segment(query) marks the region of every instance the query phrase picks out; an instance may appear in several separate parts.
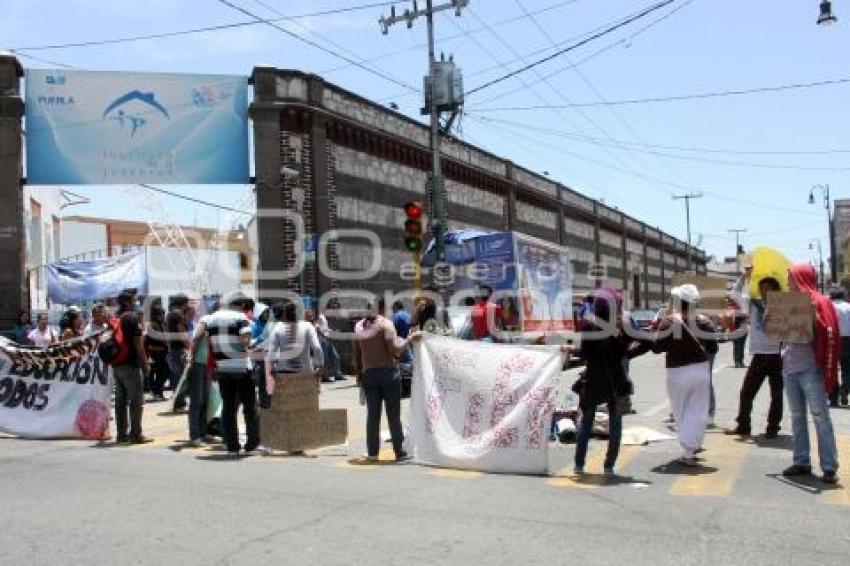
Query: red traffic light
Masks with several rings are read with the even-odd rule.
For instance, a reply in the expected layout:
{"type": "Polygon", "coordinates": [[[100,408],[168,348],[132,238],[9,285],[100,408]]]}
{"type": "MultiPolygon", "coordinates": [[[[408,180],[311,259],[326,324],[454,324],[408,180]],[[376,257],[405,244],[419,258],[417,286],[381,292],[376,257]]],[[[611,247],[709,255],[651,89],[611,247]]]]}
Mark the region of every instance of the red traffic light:
{"type": "Polygon", "coordinates": [[[413,219],[421,219],[423,212],[423,207],[421,203],[417,202],[409,202],[404,205],[404,211],[408,218],[413,219]]]}

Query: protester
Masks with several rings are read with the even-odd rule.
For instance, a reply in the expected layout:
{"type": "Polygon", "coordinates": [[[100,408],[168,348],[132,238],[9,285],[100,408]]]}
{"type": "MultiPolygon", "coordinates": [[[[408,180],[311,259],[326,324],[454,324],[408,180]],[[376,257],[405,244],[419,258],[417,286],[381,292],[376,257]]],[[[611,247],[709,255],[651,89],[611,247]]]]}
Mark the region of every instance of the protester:
{"type": "Polygon", "coordinates": [[[501,319],[501,307],[491,302],[492,290],[489,286],[483,285],[479,287],[479,295],[477,303],[472,307],[471,316],[472,339],[477,341],[490,342],[496,341],[496,336],[501,329],[500,327],[501,319]]]}
{"type": "Polygon", "coordinates": [[[323,381],[333,382],[346,380],[346,378],[342,373],[340,356],[331,336],[332,331],[329,324],[326,314],[319,314],[314,324],[316,329],[323,353],[324,360],[323,373],[323,381]]]}
{"type": "Polygon", "coordinates": [[[29,310],[20,310],[16,323],[13,328],[13,338],[16,343],[24,345],[29,343],[28,335],[36,327],[32,324],[30,312],[29,310]]]}
{"type": "Polygon", "coordinates": [[[244,298],[236,295],[229,302],[227,307],[205,317],[196,325],[195,342],[206,336],[216,362],[214,377],[218,381],[223,403],[221,420],[222,432],[227,451],[228,458],[238,460],[241,448],[238,435],[237,412],[241,404],[247,431],[247,438],[244,448],[245,453],[252,453],[259,445],[259,426],[256,408],[257,399],[255,386],[251,374],[251,361],[248,349],[251,336],[250,323],[243,310],[244,298]]]}
{"type": "Polygon", "coordinates": [[[403,447],[403,432],[401,420],[401,404],[402,388],[401,377],[396,364],[396,359],[411,341],[418,339],[419,333],[412,333],[405,341],[398,338],[392,322],[383,316],[385,304],[382,298],[377,304],[377,310],[370,304],[370,314],[355,324],[356,337],[354,361],[358,381],[364,389],[367,406],[367,460],[377,460],[380,446],[380,429],[381,403],[385,404],[388,423],[391,435],[396,461],[400,462],[409,458],[403,447]]]}
{"type": "Polygon", "coordinates": [[[36,321],[36,327],[30,331],[27,337],[30,343],[38,347],[47,347],[58,342],[58,338],[55,331],[48,326],[48,317],[46,313],[38,313],[36,321]]]}
{"type": "Polygon", "coordinates": [[[144,337],[145,350],[151,361],[151,370],[148,380],[149,388],[153,396],[153,401],[164,401],[164,387],[170,376],[170,370],[167,359],[168,351],[168,344],[164,339],[166,335],[165,320],[165,310],[158,304],[151,306],[151,319],[144,337]]]}
{"type": "Polygon", "coordinates": [[[207,410],[210,390],[209,369],[209,336],[207,332],[209,317],[219,309],[217,303],[212,306],[209,315],[200,318],[196,326],[190,351],[190,364],[188,372],[188,390],[189,400],[188,423],[190,441],[191,445],[197,448],[213,440],[207,434],[207,410]]]}
{"type": "Polygon", "coordinates": [[[181,391],[179,385],[188,361],[188,350],[191,346],[186,319],[186,312],[189,306],[189,300],[187,296],[181,294],[170,298],[169,303],[169,311],[165,319],[165,324],[168,335],[168,351],[167,358],[173,395],[173,410],[177,412],[185,409],[187,392],[184,387],[181,391]]]}
{"type": "Polygon", "coordinates": [[[696,313],[696,305],[700,297],[697,287],[690,283],[671,289],[673,314],[667,315],[660,323],[652,348],[654,353],[665,353],[665,365],[667,369],[667,389],[683,455],[680,459],[681,464],[692,467],[697,465],[696,454],[701,451],[709,413],[710,381],[709,354],[718,351],[713,325],[703,316],[696,313]]]}
{"type": "Polygon", "coordinates": [[[93,305],[91,309],[91,319],[85,327],[83,332],[85,336],[92,335],[109,328],[108,321],[108,315],[106,307],[103,303],[98,302],[93,305]]]}
{"type": "Polygon", "coordinates": [[[143,395],[143,374],[150,373],[150,366],[147,361],[142,341],[142,328],[138,316],[134,310],[135,296],[128,292],[122,292],[118,298],[119,309],[113,327],[120,326],[123,342],[121,346],[127,355],[118,363],[113,365],[113,374],[115,381],[115,419],[117,431],[117,439],[118,443],[142,444],[152,441],[142,435],[143,395]]]}
{"type": "Polygon", "coordinates": [[[60,341],[67,341],[83,335],[83,320],[79,308],[72,306],[64,313],[60,322],[60,341]]]}
{"type": "Polygon", "coordinates": [[[765,318],[768,293],[781,290],[780,284],[776,279],[769,277],[759,280],[758,286],[761,299],[750,299],[747,292],[753,268],[747,267],[732,289],[733,298],[743,307],[748,306],[750,325],[750,351],[753,356],[740,391],[739,409],[736,426],[725,432],[730,435],[751,436],[751,414],[754,400],[765,380],[768,380],[771,397],[765,438],[770,439],[776,438],[780,429],[783,410],[783,387],[781,345],[779,341],[767,337],[765,333],[765,318]]]}
{"type": "Polygon", "coordinates": [[[848,396],[850,396],[850,304],[845,299],[845,292],[843,288],[838,287],[830,293],[838,318],[841,337],[841,354],[840,358],[841,372],[841,386],[836,388],[830,397],[830,405],[834,407],[840,406],[848,406],[848,396]]]}
{"type": "Polygon", "coordinates": [[[586,368],[577,388],[580,398],[581,420],[578,431],[575,458],[575,474],[583,474],[588,446],[593,429],[597,409],[600,404],[606,404],[608,411],[609,432],[608,447],[603,466],[605,475],[613,475],[622,437],[622,419],[628,405],[625,401],[633,392],[633,387],[626,374],[623,361],[633,358],[649,351],[651,345],[649,341],[640,342],[632,339],[622,326],[622,294],[612,287],[602,287],[594,293],[593,311],[582,331],[581,354],[586,363],[586,368]]]}
{"type": "Polygon", "coordinates": [[[731,317],[731,323],[730,332],[733,333],[733,359],[735,368],[746,368],[744,360],[745,354],[745,346],[747,338],[747,315],[743,310],[743,306],[734,302],[733,307],[734,311],[731,317]]]}
{"type": "Polygon", "coordinates": [[[784,345],[782,356],[785,388],[792,420],[793,448],[793,465],[782,472],[785,477],[808,476],[812,473],[807,412],[808,407],[816,430],[820,465],[823,472],[823,482],[836,484],[838,464],[836,442],[828,405],[828,395],[836,387],[838,358],[840,354],[840,330],[837,313],[829,299],[817,291],[817,276],[813,266],[806,264],[796,264],[789,271],[789,284],[792,290],[801,291],[809,294],[814,308],[814,337],[812,342],[804,344],[791,343],[784,345]]]}
{"type": "Polygon", "coordinates": [[[323,351],[315,327],[306,320],[298,320],[297,307],[293,302],[275,304],[273,308],[274,317],[278,321],[273,328],[266,358],[266,388],[270,395],[274,391],[274,380],[271,373],[313,373],[321,370],[324,363],[323,351]]]}
{"type": "Polygon", "coordinates": [[[424,293],[416,299],[415,310],[413,317],[413,325],[422,331],[435,332],[442,328],[448,328],[450,325],[448,315],[445,309],[440,309],[435,301],[435,297],[439,297],[439,289],[434,285],[430,285],[424,289],[424,293]]]}

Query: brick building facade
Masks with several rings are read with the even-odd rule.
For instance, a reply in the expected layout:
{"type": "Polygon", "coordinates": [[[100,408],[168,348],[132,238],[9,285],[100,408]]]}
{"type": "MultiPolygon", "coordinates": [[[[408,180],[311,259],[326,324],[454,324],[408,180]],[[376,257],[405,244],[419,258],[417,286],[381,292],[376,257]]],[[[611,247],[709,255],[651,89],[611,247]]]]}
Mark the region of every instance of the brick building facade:
{"type": "MultiPolygon", "coordinates": [[[[283,209],[302,216],[307,234],[336,235],[326,255],[330,267],[339,270],[341,277],[326,277],[309,261],[303,277],[283,272],[296,266],[298,255],[293,243],[294,221],[262,213],[258,219],[260,269],[278,273],[258,278],[261,294],[287,289],[318,297],[333,289],[362,289],[375,292],[408,290],[412,285],[400,277],[401,265],[410,261],[410,254],[403,250],[403,204],[411,200],[428,201],[426,191],[430,165],[428,128],[423,124],[329,83],[319,77],[296,71],[259,67],[253,70],[254,99],[250,110],[254,125],[258,209],[283,209]],[[340,281],[346,272],[365,269],[373,263],[375,251],[368,242],[345,232],[354,229],[370,230],[380,239],[380,270],[367,280],[340,281]]],[[[608,282],[625,290],[628,306],[648,308],[665,299],[673,272],[687,270],[688,258],[687,244],[565,186],[452,137],[445,137],[442,144],[448,228],[478,228],[490,231],[515,230],[569,247],[573,260],[576,295],[593,288],[596,282],[608,282]]],[[[705,252],[692,248],[692,259],[696,272],[705,273],[705,252]]]]}

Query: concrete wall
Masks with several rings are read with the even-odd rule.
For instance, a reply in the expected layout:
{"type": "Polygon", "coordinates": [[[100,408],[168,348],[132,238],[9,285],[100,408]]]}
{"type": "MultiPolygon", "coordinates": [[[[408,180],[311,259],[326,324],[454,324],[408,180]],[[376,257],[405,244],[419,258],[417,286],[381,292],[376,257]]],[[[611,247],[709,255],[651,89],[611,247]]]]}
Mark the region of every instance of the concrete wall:
{"type": "MultiPolygon", "coordinates": [[[[343,273],[366,270],[377,261],[378,269],[369,279],[350,281],[324,276],[308,263],[307,278],[265,282],[266,288],[301,290],[309,294],[328,289],[365,289],[375,292],[408,289],[413,285],[398,273],[412,258],[403,248],[403,204],[410,200],[423,200],[428,214],[432,208],[426,188],[430,169],[427,128],[422,124],[308,74],[257,67],[253,75],[255,99],[250,112],[254,120],[258,198],[259,204],[298,211],[292,202],[293,191],[302,193],[310,206],[302,213],[308,232],[321,234],[328,230],[368,230],[378,237],[381,249],[373,249],[367,240],[349,234],[337,237],[333,259],[343,273]],[[280,166],[291,166],[302,173],[296,181],[281,180],[280,166]],[[324,205],[324,213],[318,214],[317,206],[324,205]]],[[[673,272],[687,269],[687,245],[656,229],[558,183],[454,138],[443,138],[443,154],[448,227],[471,227],[494,231],[512,229],[567,246],[572,250],[576,295],[590,290],[601,281],[625,288],[628,304],[634,308],[653,306],[665,298],[673,272]]],[[[292,227],[280,220],[258,221],[260,266],[292,266],[298,252],[291,246],[292,227]]],[[[705,254],[693,249],[695,270],[704,272],[705,254]]]]}

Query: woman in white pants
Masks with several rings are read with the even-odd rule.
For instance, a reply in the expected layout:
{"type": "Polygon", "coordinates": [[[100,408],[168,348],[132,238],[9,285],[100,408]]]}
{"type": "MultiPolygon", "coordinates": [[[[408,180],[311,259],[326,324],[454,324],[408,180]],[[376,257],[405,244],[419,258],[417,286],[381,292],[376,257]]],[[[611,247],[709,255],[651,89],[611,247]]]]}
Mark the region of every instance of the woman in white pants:
{"type": "Polygon", "coordinates": [[[696,466],[696,454],[701,451],[708,418],[710,395],[710,356],[718,352],[716,330],[707,318],[697,314],[695,306],[699,299],[699,291],[694,285],[686,284],[672,289],[671,306],[675,311],[660,322],[652,349],[654,353],[666,353],[665,365],[667,369],[667,388],[673,417],[676,424],[683,453],[680,463],[690,467],[696,466]]]}

